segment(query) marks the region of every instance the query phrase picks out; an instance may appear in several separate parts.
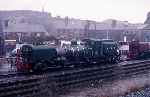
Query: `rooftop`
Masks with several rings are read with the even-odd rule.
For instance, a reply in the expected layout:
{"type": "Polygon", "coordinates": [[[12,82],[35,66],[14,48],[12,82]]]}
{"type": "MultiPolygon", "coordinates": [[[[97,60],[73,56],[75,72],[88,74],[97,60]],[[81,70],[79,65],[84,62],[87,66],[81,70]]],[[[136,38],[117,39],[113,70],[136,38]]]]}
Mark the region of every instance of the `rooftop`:
{"type": "Polygon", "coordinates": [[[16,24],[10,25],[2,30],[4,31],[2,32],[47,32],[44,27],[44,26],[37,24],[32,24],[22,23],[18,23],[20,24],[16,24]]]}

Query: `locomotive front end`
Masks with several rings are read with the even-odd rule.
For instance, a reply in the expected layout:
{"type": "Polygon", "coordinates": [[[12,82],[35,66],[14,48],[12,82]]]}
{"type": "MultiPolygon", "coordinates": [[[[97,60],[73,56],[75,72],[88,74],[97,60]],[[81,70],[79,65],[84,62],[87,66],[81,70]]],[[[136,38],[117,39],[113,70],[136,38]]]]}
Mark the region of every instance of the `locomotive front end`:
{"type": "Polygon", "coordinates": [[[32,69],[32,45],[24,45],[20,48],[21,49],[17,51],[17,62],[16,67],[17,65],[17,70],[22,71],[31,71],[32,69]]]}

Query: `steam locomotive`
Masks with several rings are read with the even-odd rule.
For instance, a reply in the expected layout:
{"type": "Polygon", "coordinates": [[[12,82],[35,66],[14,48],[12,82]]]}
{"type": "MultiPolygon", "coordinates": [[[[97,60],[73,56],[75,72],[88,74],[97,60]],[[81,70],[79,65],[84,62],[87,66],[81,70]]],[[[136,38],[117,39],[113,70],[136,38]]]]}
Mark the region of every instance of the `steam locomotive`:
{"type": "Polygon", "coordinates": [[[80,66],[84,65],[85,66],[90,65],[94,62],[98,63],[103,62],[115,63],[119,62],[120,58],[119,50],[118,49],[118,43],[112,40],[107,40],[89,39],[85,39],[87,40],[83,40],[84,44],[85,45],[77,45],[77,43],[73,41],[72,41],[70,46],[62,47],[50,47],[41,45],[39,46],[34,46],[29,44],[22,46],[20,50],[17,51],[17,60],[16,58],[17,64],[17,69],[20,71],[42,71],[48,69],[49,67],[53,67],[62,66],[60,67],[69,66],[80,66]]]}

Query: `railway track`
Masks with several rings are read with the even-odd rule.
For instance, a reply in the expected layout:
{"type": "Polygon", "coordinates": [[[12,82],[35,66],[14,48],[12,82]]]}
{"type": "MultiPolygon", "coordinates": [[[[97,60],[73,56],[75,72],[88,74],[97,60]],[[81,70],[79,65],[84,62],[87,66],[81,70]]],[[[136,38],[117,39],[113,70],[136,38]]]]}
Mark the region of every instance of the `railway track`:
{"type": "Polygon", "coordinates": [[[126,64],[121,66],[120,75],[120,76],[125,77],[130,77],[136,75],[142,74],[146,74],[149,73],[150,67],[150,60],[144,60],[146,61],[135,62],[132,64],[126,64]]]}
{"type": "Polygon", "coordinates": [[[27,76],[29,77],[19,77],[7,82],[0,83],[0,97],[19,97],[17,96],[22,97],[40,97],[37,95],[40,95],[46,91],[47,87],[46,83],[45,85],[45,80],[43,78],[45,77],[39,76],[29,76],[31,77],[27,76]]]}
{"type": "Polygon", "coordinates": [[[59,83],[57,84],[60,88],[74,84],[82,83],[83,82],[87,81],[100,79],[102,80],[107,77],[109,76],[111,77],[115,76],[115,72],[113,70],[114,66],[104,67],[103,67],[99,66],[101,67],[87,68],[82,70],[78,70],[69,72],[64,72],[62,76],[62,74],[59,75],[55,75],[54,77],[56,81],[56,83],[59,83]],[[96,76],[93,76],[94,75],[96,76]]]}
{"type": "MultiPolygon", "coordinates": [[[[3,72],[3,74],[0,74],[0,79],[11,78],[11,77],[15,77],[20,75],[21,77],[21,72],[20,74],[16,72],[3,72]]],[[[22,75],[23,75],[23,74],[22,73],[22,75]]]]}
{"type": "Polygon", "coordinates": [[[68,89],[72,87],[76,87],[81,85],[82,83],[91,82],[98,82],[109,81],[120,78],[129,77],[140,74],[145,74],[149,72],[150,68],[150,60],[146,60],[142,61],[137,61],[125,63],[115,64],[105,64],[97,66],[90,67],[84,68],[67,68],[61,69],[59,66],[59,71],[55,71],[54,68],[51,68],[52,71],[46,72],[48,73],[34,75],[22,76],[18,76],[7,81],[1,82],[0,85],[0,97],[15,97],[19,95],[19,97],[47,97],[51,95],[53,95],[54,92],[56,92],[68,89]]]}

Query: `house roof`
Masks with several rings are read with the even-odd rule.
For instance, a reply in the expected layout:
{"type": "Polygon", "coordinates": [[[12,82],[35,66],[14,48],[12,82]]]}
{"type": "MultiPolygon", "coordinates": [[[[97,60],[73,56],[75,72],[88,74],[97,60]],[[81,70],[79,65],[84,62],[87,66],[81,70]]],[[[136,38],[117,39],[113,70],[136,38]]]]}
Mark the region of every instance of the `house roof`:
{"type": "Polygon", "coordinates": [[[56,29],[84,29],[85,21],[77,19],[69,19],[68,22],[65,22],[65,19],[61,18],[53,18],[52,21],[53,24],[56,29]]]}
{"type": "Polygon", "coordinates": [[[144,25],[142,24],[132,24],[126,21],[120,21],[111,19],[107,19],[109,20],[106,20],[102,22],[97,22],[96,27],[98,30],[133,30],[138,29],[142,26],[144,25]],[[113,21],[115,21],[115,23],[113,26],[113,21]]]}
{"type": "Polygon", "coordinates": [[[145,24],[145,27],[144,25],[143,30],[150,30],[150,25],[149,24],[145,24]]]}
{"type": "MultiPolygon", "coordinates": [[[[146,26],[143,24],[132,24],[126,21],[121,21],[110,19],[108,20],[107,20],[100,22],[92,21],[88,21],[90,22],[89,29],[94,30],[95,30],[95,26],[97,30],[132,30],[141,29],[146,26]],[[114,20],[115,21],[116,21],[115,25],[114,26],[112,25],[114,20]]],[[[85,27],[87,23],[87,21],[86,20],[74,19],[68,19],[68,22],[66,22],[64,18],[53,18],[52,20],[53,24],[56,29],[85,29],[85,27]]]]}
{"type": "Polygon", "coordinates": [[[43,27],[45,26],[34,24],[20,23],[18,24],[9,25],[8,27],[7,27],[3,29],[3,32],[47,32],[45,28],[43,27]]]}

